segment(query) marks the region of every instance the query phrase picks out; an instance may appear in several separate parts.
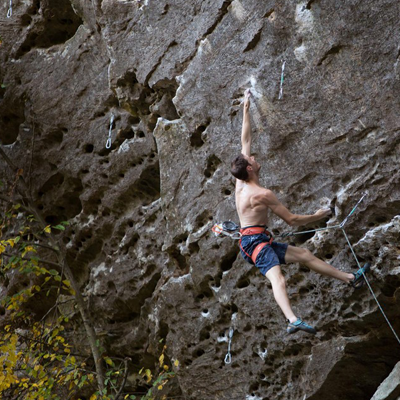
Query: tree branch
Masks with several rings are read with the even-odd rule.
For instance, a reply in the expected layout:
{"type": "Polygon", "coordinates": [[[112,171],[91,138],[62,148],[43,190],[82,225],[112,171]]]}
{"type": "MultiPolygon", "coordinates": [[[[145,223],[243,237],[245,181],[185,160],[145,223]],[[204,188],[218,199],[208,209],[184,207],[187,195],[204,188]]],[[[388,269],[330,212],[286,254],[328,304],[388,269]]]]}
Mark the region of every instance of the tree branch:
{"type": "MultiPolygon", "coordinates": [[[[16,166],[3,150],[0,146],[0,154],[2,157],[10,167],[12,169],[16,171],[18,170],[17,166],[16,166]]],[[[1,142],[0,144],[2,144],[1,142]]]]}
{"type": "MultiPolygon", "coordinates": [[[[32,258],[24,257],[20,257],[20,259],[32,262],[33,261],[37,261],[37,262],[45,264],[59,268],[61,268],[61,265],[53,262],[40,259],[34,260],[32,258]]],[[[16,256],[15,254],[11,254],[6,252],[0,253],[5,256],[10,257],[16,256]]]]}

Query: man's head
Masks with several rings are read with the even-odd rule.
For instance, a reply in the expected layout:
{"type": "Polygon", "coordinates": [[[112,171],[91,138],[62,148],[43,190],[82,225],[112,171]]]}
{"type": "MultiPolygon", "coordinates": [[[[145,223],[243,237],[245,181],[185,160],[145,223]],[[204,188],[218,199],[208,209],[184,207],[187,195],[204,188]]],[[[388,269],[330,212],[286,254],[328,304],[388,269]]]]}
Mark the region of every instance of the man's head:
{"type": "Polygon", "coordinates": [[[232,175],[238,179],[245,181],[248,181],[250,177],[253,173],[258,176],[258,173],[260,169],[260,165],[255,160],[253,156],[248,156],[241,154],[232,161],[231,166],[231,171],[232,175]]]}

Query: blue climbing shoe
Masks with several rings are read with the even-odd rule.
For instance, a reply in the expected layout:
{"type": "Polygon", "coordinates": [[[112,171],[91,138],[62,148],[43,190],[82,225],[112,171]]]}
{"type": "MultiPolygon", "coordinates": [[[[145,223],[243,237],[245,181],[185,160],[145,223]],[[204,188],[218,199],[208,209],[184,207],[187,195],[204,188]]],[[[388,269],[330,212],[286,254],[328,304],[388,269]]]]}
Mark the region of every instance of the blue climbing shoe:
{"type": "Polygon", "coordinates": [[[307,324],[299,318],[294,323],[290,323],[290,321],[287,328],[287,333],[292,334],[300,330],[304,331],[311,334],[316,334],[317,332],[315,329],[307,324]]]}
{"type": "Polygon", "coordinates": [[[364,274],[365,274],[370,270],[371,264],[369,263],[367,263],[363,266],[365,267],[360,268],[354,275],[354,280],[349,283],[350,286],[356,289],[360,289],[364,284],[365,283],[364,274]]]}

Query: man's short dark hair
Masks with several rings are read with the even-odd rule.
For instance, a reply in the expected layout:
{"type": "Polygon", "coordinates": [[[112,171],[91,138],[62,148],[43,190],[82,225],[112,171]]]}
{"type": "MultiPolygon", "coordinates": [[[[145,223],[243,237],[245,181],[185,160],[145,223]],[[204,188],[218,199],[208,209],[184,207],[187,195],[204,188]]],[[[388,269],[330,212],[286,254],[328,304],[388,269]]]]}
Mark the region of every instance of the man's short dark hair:
{"type": "Polygon", "coordinates": [[[241,154],[235,158],[231,163],[231,171],[232,175],[238,179],[245,181],[247,181],[248,177],[249,177],[248,173],[247,168],[247,166],[251,165],[249,163],[246,159],[243,154],[241,154]]]}

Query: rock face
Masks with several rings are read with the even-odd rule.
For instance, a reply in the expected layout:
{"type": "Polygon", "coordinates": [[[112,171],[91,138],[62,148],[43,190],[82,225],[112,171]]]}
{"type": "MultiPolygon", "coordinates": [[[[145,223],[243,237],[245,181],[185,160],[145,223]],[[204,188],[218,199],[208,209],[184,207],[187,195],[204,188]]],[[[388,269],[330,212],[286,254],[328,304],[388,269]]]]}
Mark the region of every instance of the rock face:
{"type": "Polygon", "coordinates": [[[400,363],[397,363],[395,367],[388,377],[383,381],[374,395],[371,400],[391,400],[389,399],[398,400],[400,397],[400,363]]]}
{"type": "MultiPolygon", "coordinates": [[[[240,151],[241,102],[245,88],[252,88],[253,149],[262,166],[262,184],[272,189],[290,210],[299,214],[314,213],[328,198],[337,213],[327,222],[330,227],[340,223],[364,193],[368,194],[346,226],[346,232],[361,262],[372,262],[371,286],[396,331],[400,333],[400,246],[400,174],[399,170],[400,132],[399,4],[398,0],[333,2],[326,0],[294,1],[104,0],[29,0],[14,2],[12,18],[6,19],[6,2],[1,6],[0,89],[0,138],[8,155],[21,166],[47,222],[72,221],[64,237],[69,259],[85,293],[97,329],[107,332],[106,346],[111,354],[133,358],[131,388],[135,387],[134,371],[157,362],[161,337],[168,343],[167,357],[181,361],[170,394],[194,400],[223,399],[311,399],[369,399],[399,360],[400,347],[367,288],[351,291],[344,284],[312,273],[298,264],[283,267],[294,311],[319,329],[315,338],[299,333],[289,337],[285,333],[286,321],[274,301],[268,281],[240,258],[237,241],[213,237],[209,228],[217,221],[236,220],[233,181],[229,173],[230,160],[240,151]],[[224,364],[230,327],[234,329],[231,348],[232,364],[224,364]],[[278,100],[282,62],[286,61],[282,100],[278,100]],[[116,118],[111,125],[112,147],[106,148],[112,114],[116,118]]],[[[306,247],[341,270],[353,270],[357,267],[341,230],[331,230],[296,236],[289,243],[306,247]]],[[[272,216],[270,226],[276,234],[289,230],[283,222],[272,216]]],[[[11,282],[2,293],[13,290],[11,282]]]]}

